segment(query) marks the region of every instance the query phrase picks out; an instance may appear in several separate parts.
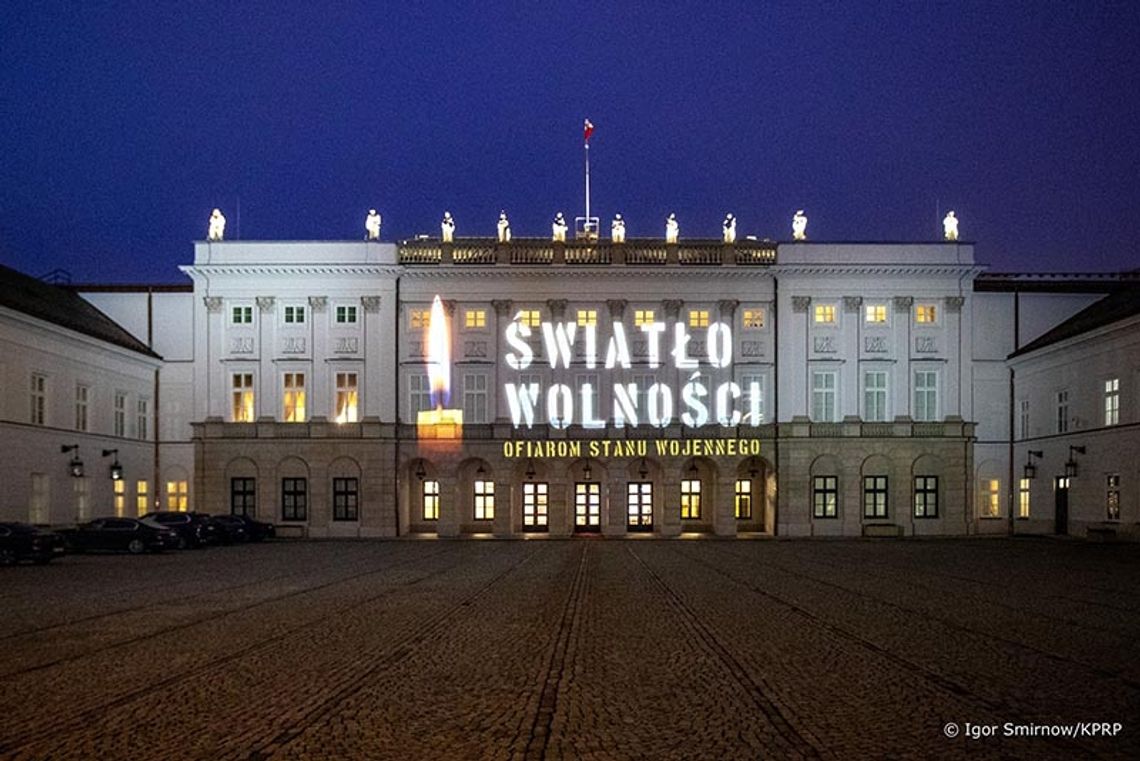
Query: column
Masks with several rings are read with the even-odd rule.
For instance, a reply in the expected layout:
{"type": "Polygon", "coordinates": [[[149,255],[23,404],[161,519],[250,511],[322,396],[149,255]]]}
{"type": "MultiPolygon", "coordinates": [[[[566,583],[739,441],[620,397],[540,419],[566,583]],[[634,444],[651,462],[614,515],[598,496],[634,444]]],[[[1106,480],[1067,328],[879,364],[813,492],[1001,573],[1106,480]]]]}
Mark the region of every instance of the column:
{"type": "Polygon", "coordinates": [[[458,479],[452,475],[443,475],[442,467],[438,479],[440,483],[440,497],[438,525],[437,530],[440,538],[451,538],[458,537],[460,533],[460,502],[458,486],[458,479]]]}
{"type": "Polygon", "coordinates": [[[272,420],[277,418],[278,402],[276,370],[272,360],[276,352],[276,339],[275,298],[270,296],[255,298],[259,313],[258,336],[259,367],[255,405],[255,419],[260,420],[264,418],[272,420]]]}
{"type": "Polygon", "coordinates": [[[964,395],[970,387],[971,380],[968,374],[970,353],[965,353],[969,345],[963,334],[962,314],[965,298],[960,296],[945,298],[944,331],[946,343],[944,353],[949,362],[946,373],[945,383],[946,387],[942,402],[943,417],[958,416],[965,417],[963,410],[967,408],[964,395]]]}
{"type": "Polygon", "coordinates": [[[205,413],[204,417],[216,417],[225,418],[228,387],[225,376],[224,367],[220,361],[224,350],[223,298],[219,297],[204,297],[203,302],[206,308],[204,340],[197,346],[202,352],[195,354],[203,360],[195,369],[195,378],[198,394],[204,394],[205,413]]]}
{"type": "MultiPolygon", "coordinates": [[[[361,420],[368,418],[379,419],[383,408],[383,380],[382,375],[384,359],[380,346],[383,329],[380,318],[381,295],[361,296],[361,302],[364,320],[362,340],[364,344],[363,354],[365,358],[363,376],[360,380],[362,387],[362,400],[363,408],[360,413],[361,420]]],[[[396,329],[400,329],[398,322],[396,329]]]]}
{"type": "Polygon", "coordinates": [[[495,362],[492,366],[493,371],[489,381],[488,399],[489,409],[489,420],[493,422],[508,417],[509,411],[504,404],[500,414],[501,391],[507,378],[499,378],[499,363],[498,359],[504,355],[503,338],[507,326],[511,321],[513,304],[511,300],[493,300],[491,304],[495,315],[495,334],[492,343],[495,362]]]}
{"type": "Polygon", "coordinates": [[[810,309],[812,300],[810,296],[791,296],[792,319],[780,321],[780,336],[778,342],[778,350],[783,354],[781,368],[788,368],[783,374],[785,387],[778,391],[789,403],[782,406],[782,414],[784,421],[796,416],[805,417],[810,416],[808,362],[807,342],[810,336],[810,309]]]}
{"type": "Polygon", "coordinates": [[[735,474],[722,473],[716,478],[706,479],[711,485],[715,484],[712,496],[715,501],[711,506],[714,510],[713,517],[713,531],[718,536],[735,536],[737,530],[734,501],[735,489],[735,474]]]}
{"type": "Polygon", "coordinates": [[[308,301],[310,312],[310,376],[307,380],[307,397],[308,415],[310,419],[318,417],[326,418],[330,417],[332,391],[331,386],[330,369],[326,362],[328,356],[329,324],[327,309],[327,296],[309,296],[308,301]]]}
{"type": "Polygon", "coordinates": [[[860,416],[860,393],[862,369],[859,360],[860,355],[859,338],[861,319],[862,296],[844,296],[842,300],[843,316],[837,350],[844,361],[843,386],[840,392],[842,407],[841,419],[850,416],[860,416]]]}
{"type": "Polygon", "coordinates": [[[893,343],[892,352],[897,360],[898,371],[892,393],[892,407],[895,417],[903,416],[909,418],[914,416],[911,408],[912,386],[913,381],[911,365],[912,347],[911,343],[912,323],[911,309],[913,304],[913,297],[905,296],[893,298],[893,316],[892,333],[893,343]]]}

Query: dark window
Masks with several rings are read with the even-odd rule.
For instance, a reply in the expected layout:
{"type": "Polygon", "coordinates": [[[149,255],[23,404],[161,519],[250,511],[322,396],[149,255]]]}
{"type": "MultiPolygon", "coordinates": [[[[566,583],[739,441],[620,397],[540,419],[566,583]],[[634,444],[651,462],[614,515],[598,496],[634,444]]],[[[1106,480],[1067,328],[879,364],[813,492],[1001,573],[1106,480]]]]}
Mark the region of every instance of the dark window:
{"type": "Polygon", "coordinates": [[[353,521],[358,520],[358,478],[333,478],[333,496],[334,520],[345,521],[353,521]]]}
{"type": "Polygon", "coordinates": [[[919,518],[936,518],[938,514],[938,476],[916,476],[914,480],[914,517],[919,518]]]}
{"type": "Polygon", "coordinates": [[[307,478],[283,478],[282,483],[282,514],[283,520],[303,521],[307,519],[307,478]]]}
{"type": "Polygon", "coordinates": [[[251,477],[239,477],[231,479],[231,513],[235,515],[241,515],[254,516],[256,511],[256,479],[251,477]]]}
{"type": "Polygon", "coordinates": [[[838,493],[836,476],[814,476],[813,481],[813,517],[818,518],[837,518],[838,493]]]}
{"type": "Polygon", "coordinates": [[[888,480],[886,476],[865,476],[863,480],[864,486],[864,517],[869,518],[888,518],[887,484],[888,480]]]}

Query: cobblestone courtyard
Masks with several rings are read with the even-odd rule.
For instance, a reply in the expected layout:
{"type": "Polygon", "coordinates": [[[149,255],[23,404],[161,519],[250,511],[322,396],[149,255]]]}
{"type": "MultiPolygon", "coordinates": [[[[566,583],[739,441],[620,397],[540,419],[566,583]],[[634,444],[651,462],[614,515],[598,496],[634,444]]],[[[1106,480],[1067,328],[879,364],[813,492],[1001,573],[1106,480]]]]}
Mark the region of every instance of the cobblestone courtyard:
{"type": "Polygon", "coordinates": [[[37,759],[232,758],[828,758],[911,757],[1136,758],[1140,753],[1140,547],[1050,540],[803,541],[437,541],[282,543],[145,557],[76,555],[49,567],[0,568],[0,757],[37,759]],[[1004,722],[1050,724],[1123,722],[1121,734],[1105,738],[1002,738],[1004,722]],[[998,725],[997,736],[970,739],[967,725],[998,725]],[[956,738],[943,733],[949,721],[960,727],[956,738]]]}

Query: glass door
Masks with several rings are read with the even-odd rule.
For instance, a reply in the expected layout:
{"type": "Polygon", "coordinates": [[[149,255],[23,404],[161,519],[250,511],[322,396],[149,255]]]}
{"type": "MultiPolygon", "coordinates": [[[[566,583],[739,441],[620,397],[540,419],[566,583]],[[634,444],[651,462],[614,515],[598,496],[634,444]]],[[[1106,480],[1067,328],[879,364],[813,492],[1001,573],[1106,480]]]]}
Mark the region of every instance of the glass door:
{"type": "Polygon", "coordinates": [[[600,516],[600,482],[576,482],[575,487],[575,519],[574,528],[575,532],[600,532],[601,527],[600,516]]]}
{"type": "Polygon", "coordinates": [[[528,482],[523,483],[523,525],[524,531],[537,532],[548,530],[548,482],[528,482]]]}
{"type": "Polygon", "coordinates": [[[632,532],[636,531],[645,532],[652,531],[653,527],[652,502],[652,482],[630,482],[628,486],[627,509],[627,529],[632,532]]]}

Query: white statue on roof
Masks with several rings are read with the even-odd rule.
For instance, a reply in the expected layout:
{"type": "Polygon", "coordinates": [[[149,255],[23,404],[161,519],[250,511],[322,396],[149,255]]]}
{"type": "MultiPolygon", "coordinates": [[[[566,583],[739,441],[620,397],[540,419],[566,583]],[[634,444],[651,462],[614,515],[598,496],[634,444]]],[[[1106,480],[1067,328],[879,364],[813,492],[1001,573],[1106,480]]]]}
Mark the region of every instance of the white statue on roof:
{"type": "Polygon", "coordinates": [[[674,213],[671,213],[666,221],[665,240],[666,244],[677,244],[679,237],[679,226],[674,213]]]}
{"type": "Polygon", "coordinates": [[[803,241],[807,239],[806,232],[808,220],[803,209],[797,210],[793,217],[792,224],[793,240],[798,241],[803,241]]]}
{"type": "Polygon", "coordinates": [[[224,233],[226,221],[219,208],[214,208],[209,220],[208,233],[207,239],[210,241],[220,241],[224,240],[224,233]]]}
{"type": "Polygon", "coordinates": [[[510,224],[504,209],[500,214],[497,225],[498,237],[498,243],[510,243],[511,237],[510,224]]]}
{"type": "Polygon", "coordinates": [[[625,223],[620,213],[615,215],[611,225],[611,239],[613,243],[624,243],[626,235],[625,223]]]}
{"type": "Polygon", "coordinates": [[[552,224],[552,241],[565,243],[566,241],[568,226],[565,220],[562,212],[558,212],[552,224]]]}
{"type": "Polygon", "coordinates": [[[957,241],[959,238],[959,222],[954,211],[950,209],[943,220],[944,238],[948,241],[957,241]]]}
{"type": "Polygon", "coordinates": [[[734,244],[736,240],[736,219],[732,213],[728,213],[723,223],[723,242],[726,244],[734,244]]]}
{"type": "Polygon", "coordinates": [[[366,218],[365,224],[366,236],[366,240],[373,241],[378,241],[380,238],[380,233],[382,221],[381,216],[376,209],[370,209],[366,218]]]}
{"type": "Polygon", "coordinates": [[[447,243],[452,243],[454,239],[455,223],[449,211],[445,211],[441,224],[441,234],[442,242],[447,243]]]}

